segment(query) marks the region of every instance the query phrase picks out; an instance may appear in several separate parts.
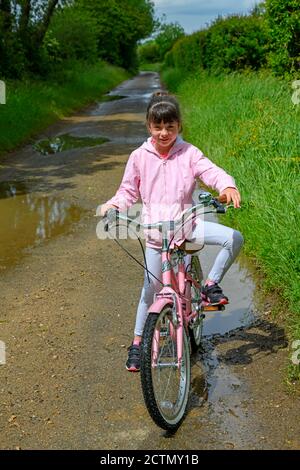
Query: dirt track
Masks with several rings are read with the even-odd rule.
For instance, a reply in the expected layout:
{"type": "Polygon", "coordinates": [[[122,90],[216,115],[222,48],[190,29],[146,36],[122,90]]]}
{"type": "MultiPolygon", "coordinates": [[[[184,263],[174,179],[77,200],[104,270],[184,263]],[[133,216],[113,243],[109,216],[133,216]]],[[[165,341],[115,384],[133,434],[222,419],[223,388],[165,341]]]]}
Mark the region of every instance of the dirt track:
{"type": "MultiPolygon", "coordinates": [[[[129,154],[145,138],[144,111],[149,95],[159,84],[156,74],[144,73],[122,84],[115,92],[128,98],[95,105],[49,128],[41,138],[69,133],[75,136],[107,137],[111,141],[97,147],[77,149],[43,157],[29,145],[2,160],[0,182],[24,182],[23,191],[17,196],[19,203],[29,194],[33,201],[47,200],[52,208],[63,201],[72,204],[71,222],[61,231],[52,230],[45,241],[33,244],[26,226],[34,219],[24,218],[21,232],[6,235],[10,252],[7,256],[7,265],[0,270],[1,291],[0,338],[6,345],[6,365],[0,365],[0,427],[1,449],[300,449],[299,400],[287,394],[282,380],[287,359],[287,343],[283,329],[274,323],[261,310],[257,323],[240,329],[228,328],[229,332],[223,336],[226,317],[211,320],[213,336],[206,341],[205,354],[194,358],[191,405],[187,418],[175,436],[169,437],[152,423],[144,406],[138,374],[129,374],[125,369],[126,349],[130,342],[143,273],[112,241],[102,242],[96,238],[95,207],[113,194],[119,183],[129,154]],[[203,383],[202,362],[205,366],[209,386],[207,399],[203,399],[203,383]],[[20,242],[27,239],[27,247],[20,242]]],[[[235,306],[243,286],[247,292],[245,303],[252,308],[253,282],[248,271],[236,264],[227,282],[226,291],[235,306]]],[[[9,198],[1,197],[1,218],[8,221],[12,214],[7,210],[9,198]]],[[[138,245],[130,240],[127,245],[140,258],[138,245]]],[[[248,313],[242,302],[239,314],[248,313]]],[[[238,312],[227,310],[228,319],[238,312]]]]}

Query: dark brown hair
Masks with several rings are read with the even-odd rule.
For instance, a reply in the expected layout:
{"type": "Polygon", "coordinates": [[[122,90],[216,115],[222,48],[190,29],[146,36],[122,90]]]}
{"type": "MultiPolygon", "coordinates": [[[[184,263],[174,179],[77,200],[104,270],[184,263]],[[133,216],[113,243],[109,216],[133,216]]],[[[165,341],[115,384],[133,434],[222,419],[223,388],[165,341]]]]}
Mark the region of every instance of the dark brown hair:
{"type": "Polygon", "coordinates": [[[179,105],[175,97],[163,91],[159,91],[154,93],[153,93],[147,107],[146,118],[148,124],[152,122],[156,124],[160,124],[162,122],[166,123],[176,121],[181,128],[181,115],[179,105]]]}

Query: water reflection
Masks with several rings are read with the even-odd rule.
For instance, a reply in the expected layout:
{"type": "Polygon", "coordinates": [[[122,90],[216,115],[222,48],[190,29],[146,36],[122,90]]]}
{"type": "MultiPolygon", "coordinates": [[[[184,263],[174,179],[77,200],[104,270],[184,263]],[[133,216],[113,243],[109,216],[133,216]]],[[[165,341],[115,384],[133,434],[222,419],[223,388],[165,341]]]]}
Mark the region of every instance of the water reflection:
{"type": "Polygon", "coordinates": [[[0,182],[0,198],[7,198],[15,196],[18,194],[24,194],[28,192],[26,188],[26,183],[23,181],[6,181],[4,182],[0,182]]]}
{"type": "Polygon", "coordinates": [[[78,148],[88,147],[92,147],[103,144],[109,140],[109,139],[102,137],[97,138],[89,137],[78,137],[72,136],[68,134],[64,134],[50,139],[46,139],[39,141],[32,147],[39,152],[44,155],[54,154],[68,150],[78,148]]]}
{"type": "Polygon", "coordinates": [[[82,213],[82,209],[63,199],[53,196],[42,196],[31,193],[26,193],[26,187],[25,183],[21,183],[6,182],[0,184],[0,254],[0,269],[5,269],[14,264],[31,248],[43,242],[66,232],[73,223],[79,220],[82,213]]]}

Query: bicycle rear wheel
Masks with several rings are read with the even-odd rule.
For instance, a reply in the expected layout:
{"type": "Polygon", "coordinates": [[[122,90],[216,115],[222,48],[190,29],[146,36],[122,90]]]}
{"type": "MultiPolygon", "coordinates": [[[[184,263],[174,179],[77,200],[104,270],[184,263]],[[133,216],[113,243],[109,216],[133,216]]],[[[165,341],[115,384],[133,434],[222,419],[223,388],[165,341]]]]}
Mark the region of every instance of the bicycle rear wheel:
{"type": "Polygon", "coordinates": [[[143,393],[146,406],[151,417],[157,425],[166,430],[174,431],[178,428],[185,416],[188,401],[190,385],[190,353],[188,341],[185,331],[183,333],[183,354],[181,367],[178,369],[177,362],[176,329],[172,319],[172,308],[168,306],[162,310],[160,314],[154,313],[149,313],[145,326],[141,348],[141,380],[143,393]]]}
{"type": "MultiPolygon", "coordinates": [[[[199,348],[202,339],[203,325],[203,314],[201,310],[201,293],[200,289],[196,289],[192,284],[191,289],[191,293],[192,309],[198,309],[198,313],[192,325],[190,325],[190,337],[192,352],[196,352],[199,348]]],[[[201,265],[198,256],[191,256],[191,268],[189,274],[194,279],[195,279],[200,285],[203,279],[203,275],[201,265]]]]}

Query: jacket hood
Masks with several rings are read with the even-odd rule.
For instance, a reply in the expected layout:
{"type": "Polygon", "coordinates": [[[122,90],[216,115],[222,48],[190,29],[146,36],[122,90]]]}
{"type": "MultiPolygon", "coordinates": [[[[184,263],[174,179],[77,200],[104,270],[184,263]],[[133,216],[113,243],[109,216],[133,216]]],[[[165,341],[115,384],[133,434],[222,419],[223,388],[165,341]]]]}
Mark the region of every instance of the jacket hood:
{"type": "MultiPolygon", "coordinates": [[[[167,158],[169,158],[174,154],[184,147],[184,145],[187,143],[179,136],[178,135],[175,141],[175,142],[171,148],[167,158]]],[[[160,154],[159,153],[154,146],[151,141],[152,137],[149,137],[141,146],[141,148],[146,150],[149,152],[154,154],[160,158],[161,158],[160,154]]]]}

